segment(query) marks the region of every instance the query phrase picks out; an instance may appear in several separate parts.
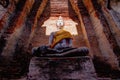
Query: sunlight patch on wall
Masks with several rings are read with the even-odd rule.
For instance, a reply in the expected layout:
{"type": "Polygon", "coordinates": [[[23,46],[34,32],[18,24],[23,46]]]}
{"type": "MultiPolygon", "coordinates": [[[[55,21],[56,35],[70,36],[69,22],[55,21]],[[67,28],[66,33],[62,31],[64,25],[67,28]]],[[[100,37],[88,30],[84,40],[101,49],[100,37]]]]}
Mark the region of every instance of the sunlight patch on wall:
{"type": "MultiPolygon", "coordinates": [[[[46,20],[42,26],[42,27],[46,27],[46,35],[50,35],[52,31],[53,32],[57,31],[56,22],[58,18],[59,17],[51,17],[47,20],[46,20]]],[[[78,34],[76,26],[77,25],[79,24],[73,21],[73,20],[68,17],[63,17],[64,21],[65,24],[64,29],[65,30],[69,31],[72,35],[78,35],[78,34]]]]}

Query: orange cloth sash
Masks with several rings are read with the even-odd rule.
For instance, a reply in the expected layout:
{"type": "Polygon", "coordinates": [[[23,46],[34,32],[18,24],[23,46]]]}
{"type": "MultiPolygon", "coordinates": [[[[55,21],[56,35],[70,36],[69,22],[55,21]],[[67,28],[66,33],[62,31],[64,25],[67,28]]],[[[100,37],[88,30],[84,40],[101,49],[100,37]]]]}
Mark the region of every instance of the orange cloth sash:
{"type": "Polygon", "coordinates": [[[72,34],[71,36],[70,32],[63,30],[59,30],[61,31],[56,32],[54,36],[53,43],[52,42],[51,48],[55,48],[53,47],[62,40],[66,38],[72,38],[72,34]]]}

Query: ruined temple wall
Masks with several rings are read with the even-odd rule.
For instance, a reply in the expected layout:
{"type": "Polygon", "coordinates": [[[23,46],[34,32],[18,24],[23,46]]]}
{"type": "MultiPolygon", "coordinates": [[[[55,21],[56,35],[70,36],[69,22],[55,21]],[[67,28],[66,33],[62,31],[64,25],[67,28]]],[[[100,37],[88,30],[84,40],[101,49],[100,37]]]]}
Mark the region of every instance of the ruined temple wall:
{"type": "Polygon", "coordinates": [[[26,21],[26,16],[27,16],[33,4],[34,0],[33,1],[27,0],[28,1],[23,1],[25,2],[21,1],[19,2],[15,9],[10,13],[12,13],[9,17],[11,18],[8,18],[9,22],[8,20],[8,25],[4,26],[7,28],[5,28],[3,33],[1,34],[2,36],[7,35],[8,35],[8,36],[4,38],[8,38],[6,40],[6,44],[4,48],[3,49],[2,55],[7,56],[12,56],[14,52],[16,44],[21,34],[21,31],[23,27],[22,27],[24,23],[25,19],[26,21]],[[22,8],[23,7],[20,8],[21,3],[24,7],[22,8]]]}
{"type": "MultiPolygon", "coordinates": [[[[70,0],[71,5],[77,16],[80,24],[79,28],[80,27],[81,28],[81,32],[83,36],[81,37],[84,41],[85,46],[84,44],[84,46],[90,47],[90,46],[87,35],[85,28],[85,26],[83,22],[82,17],[81,17],[79,9],[77,5],[77,2],[73,0],[70,0]]],[[[92,57],[92,54],[91,55],[92,57]]]]}
{"type": "MultiPolygon", "coordinates": [[[[33,37],[35,30],[39,23],[38,22],[38,18],[40,18],[40,14],[41,15],[48,0],[46,0],[42,1],[44,2],[40,1],[31,0],[21,1],[22,0],[18,1],[18,3],[12,5],[10,5],[16,7],[12,10],[10,10],[11,14],[9,14],[7,19],[8,21],[9,22],[5,21],[6,23],[2,26],[6,28],[4,29],[5,28],[0,28],[2,29],[1,32],[2,30],[1,37],[1,41],[0,43],[4,43],[4,45],[2,44],[0,44],[1,48],[1,54],[4,56],[13,56],[14,53],[15,55],[18,49],[20,51],[21,49],[26,51],[27,51],[32,38],[33,38],[33,37]],[[22,8],[21,6],[22,4],[22,8]],[[9,25],[6,25],[7,24],[9,25]]],[[[7,17],[6,14],[5,17],[7,17]]],[[[4,16],[3,19],[4,21],[4,16]]],[[[41,26],[40,24],[39,27],[41,26]]],[[[40,35],[42,35],[41,33],[40,35]]]]}
{"type": "MultiPolygon", "coordinates": [[[[7,73],[11,74],[9,76],[12,74],[18,74],[26,72],[28,72],[24,70],[28,70],[29,62],[28,58],[30,58],[31,50],[33,47],[37,47],[43,45],[47,45],[48,43],[49,36],[45,35],[46,28],[41,26],[50,16],[50,0],[10,0],[10,3],[8,7],[4,9],[3,13],[2,11],[2,16],[0,16],[0,55],[7,57],[12,58],[12,61],[6,60],[6,63],[5,60],[0,64],[4,64],[3,68],[0,72],[1,73],[5,72],[5,74],[7,73]]],[[[94,59],[95,57],[97,61],[99,59],[104,62],[102,64],[108,64],[114,69],[118,69],[118,57],[120,56],[119,52],[120,40],[119,21],[118,17],[116,17],[116,12],[113,11],[115,10],[108,10],[105,5],[104,6],[103,0],[68,0],[69,2],[64,3],[66,9],[66,3],[69,4],[68,7],[68,11],[65,11],[67,17],[69,16],[74,21],[78,23],[77,27],[78,35],[74,37],[73,43],[74,47],[80,47],[85,46],[89,47],[90,51],[90,56],[94,59]],[[102,6],[100,8],[95,6],[95,1],[99,1],[98,6],[102,6]]],[[[100,66],[100,71],[104,70],[105,69],[101,68],[101,64],[98,63],[96,63],[100,65],[93,64],[98,67],[100,66]]],[[[58,17],[59,12],[55,13],[58,17]]],[[[59,5],[62,3],[58,3],[59,5]]],[[[59,7],[56,9],[59,9],[60,5],[59,7]]]]}
{"type": "MultiPolygon", "coordinates": [[[[48,0],[47,4],[46,2],[47,7],[46,5],[45,7],[42,14],[41,15],[38,19],[37,23],[35,24],[37,24],[36,27],[35,27],[33,32],[33,36],[32,36],[29,44],[31,44],[33,48],[34,47],[38,47],[43,45],[47,45],[48,43],[49,36],[48,36],[44,33],[46,33],[46,27],[42,27],[42,26],[46,20],[50,17],[50,0],[48,0]]],[[[38,14],[38,16],[39,16],[39,15],[38,14]]]]}
{"type": "Polygon", "coordinates": [[[96,12],[95,7],[93,3],[94,1],[91,0],[87,1],[89,0],[84,0],[84,4],[85,4],[89,12],[91,21],[92,21],[93,25],[93,27],[94,27],[98,42],[98,45],[101,51],[102,59],[103,57],[104,61],[110,64],[111,64],[112,67],[117,69],[119,65],[117,59],[117,58],[114,52],[113,53],[113,48],[112,48],[110,43],[105,33],[104,32],[104,26],[100,18],[99,19],[100,14],[99,16],[99,11],[97,11],[96,12]]]}
{"type": "MultiPolygon", "coordinates": [[[[10,57],[14,55],[15,54],[25,52],[21,50],[21,48],[26,50],[27,51],[30,46],[29,53],[31,53],[31,48],[37,46],[46,45],[48,42],[48,36],[45,35],[45,28],[41,27],[41,26],[44,22],[44,21],[48,19],[50,15],[51,14],[46,11],[50,12],[50,5],[48,6],[49,2],[48,4],[46,3],[50,0],[39,0],[41,1],[33,0],[25,0],[27,1],[19,0],[11,1],[11,3],[6,10],[5,14],[3,13],[2,17],[0,20],[0,54],[2,54],[4,56],[8,56],[10,57]],[[48,5],[47,6],[47,7],[44,6],[48,5]],[[22,4],[22,8],[21,6],[22,4]]],[[[77,3],[77,0],[70,0],[68,1],[72,4],[70,5],[73,10],[70,11],[75,11],[73,16],[71,17],[78,17],[76,18],[71,18],[75,21],[79,23],[79,25],[77,25],[78,30],[80,31],[78,36],[77,37],[75,36],[76,41],[75,39],[74,41],[75,47],[87,46],[89,47],[91,52],[89,53],[93,56],[97,56],[98,57],[105,62],[110,64],[111,66],[115,68],[118,67],[118,62],[115,54],[113,51],[113,44],[116,46],[120,42],[119,40],[120,32],[116,23],[111,16],[111,14],[104,9],[104,5],[102,8],[102,12],[104,13],[105,17],[102,15],[99,16],[98,14],[101,14],[98,10],[94,8],[93,1],[95,0],[84,0],[84,5],[82,2],[80,5],[77,3]],[[109,36],[105,36],[107,35],[111,35],[110,31],[111,30],[111,31],[113,35],[112,37],[115,37],[115,39],[118,42],[116,43],[111,37],[109,40],[109,36]],[[103,17],[107,19],[107,22],[103,23],[101,18],[98,17],[103,17]],[[106,33],[104,31],[109,28],[111,29],[107,30],[106,33]],[[109,26],[104,26],[105,23],[105,25],[107,24],[109,26]],[[110,39],[113,41],[114,42],[111,42],[110,39]],[[87,9],[86,11],[85,6],[87,9]],[[85,13],[84,10],[84,8],[85,9],[85,13]],[[88,13],[87,11],[88,9],[88,13]]]]}
{"type": "Polygon", "coordinates": [[[109,9],[108,9],[106,5],[108,5],[104,2],[101,2],[102,10],[103,11],[106,18],[109,24],[111,32],[112,32],[114,37],[115,37],[116,40],[118,45],[120,46],[120,11],[119,6],[120,2],[117,2],[111,1],[111,7],[113,8],[109,9]],[[116,6],[115,7],[115,5],[116,5],[116,6]]]}
{"type": "MultiPolygon", "coordinates": [[[[78,14],[77,14],[75,9],[73,7],[70,0],[68,2],[69,6],[68,4],[69,8],[69,17],[78,24],[76,26],[78,34],[79,35],[72,36],[74,37],[73,42],[73,47],[79,47],[86,46],[86,42],[84,38],[83,30],[82,30],[81,26],[84,26],[82,25],[81,24],[80,17],[78,17],[78,14]]],[[[77,4],[77,0],[74,0],[74,4],[77,4]]]]}

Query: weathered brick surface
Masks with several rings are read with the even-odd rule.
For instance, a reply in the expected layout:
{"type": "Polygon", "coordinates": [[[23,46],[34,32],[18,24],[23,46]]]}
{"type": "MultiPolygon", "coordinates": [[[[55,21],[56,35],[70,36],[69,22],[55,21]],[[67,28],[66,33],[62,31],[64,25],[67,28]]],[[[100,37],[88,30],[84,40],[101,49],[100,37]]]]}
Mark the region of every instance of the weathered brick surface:
{"type": "Polygon", "coordinates": [[[61,79],[59,80],[70,79],[85,80],[97,80],[97,78],[94,68],[93,64],[90,58],[88,57],[58,57],[60,58],[56,57],[51,58],[49,57],[33,57],[30,62],[28,77],[29,80],[50,80],[48,79],[52,80],[57,79],[55,80],[61,79]]]}
{"type": "MultiPolygon", "coordinates": [[[[26,52],[22,50],[26,45],[26,44],[30,43],[32,45],[28,46],[30,47],[29,51],[31,51],[32,47],[38,46],[45,45],[48,43],[48,36],[45,35],[46,28],[41,27],[42,24],[51,16],[59,16],[60,14],[64,17],[66,17],[66,16],[70,18],[74,21],[78,23],[77,27],[78,35],[74,37],[73,43],[74,47],[78,47],[86,45],[83,33],[83,31],[81,28],[81,26],[85,25],[87,33],[89,33],[87,35],[89,38],[90,46],[93,46],[90,48],[95,50],[92,54],[93,54],[101,59],[106,58],[107,55],[107,59],[103,60],[108,64],[108,59],[113,66],[115,65],[111,63],[116,61],[116,59],[114,60],[112,55],[115,53],[119,54],[119,46],[116,47],[116,49],[111,48],[111,45],[109,46],[111,50],[115,51],[111,53],[108,51],[107,53],[108,45],[106,44],[109,44],[110,40],[109,38],[115,36],[117,41],[118,42],[113,45],[119,44],[120,46],[119,32],[120,34],[119,27],[119,13],[115,13],[111,9],[109,16],[105,7],[105,11],[103,13],[107,12],[106,13],[108,19],[107,20],[108,24],[105,25],[112,25],[110,26],[109,26],[114,35],[112,36],[110,34],[108,35],[103,34],[103,31],[105,32],[105,30],[107,34],[110,33],[110,30],[106,31],[108,29],[106,28],[105,27],[102,32],[101,28],[102,30],[104,23],[102,12],[101,14],[98,7],[98,10],[93,8],[95,6],[99,6],[95,3],[92,8],[91,3],[92,3],[96,0],[50,0],[45,0],[28,0],[24,1],[18,0],[10,0],[10,6],[8,6],[8,8],[1,10],[1,5],[0,8],[0,55],[3,54],[7,56],[9,56],[9,58],[13,59],[12,63],[8,60],[9,63],[5,63],[4,59],[3,62],[5,64],[0,64],[0,77],[16,77],[16,75],[20,73],[21,74],[20,76],[24,74],[27,64],[30,62],[25,60],[27,59],[29,54],[27,55],[21,55],[22,52],[22,54],[26,54],[28,50],[26,49],[25,48],[26,52]],[[75,7],[75,10],[71,5],[70,1],[73,1],[79,7],[78,11],[75,7]],[[43,6],[48,5],[44,8],[41,6],[40,10],[39,8],[41,2],[42,3],[45,1],[47,2],[47,5],[45,2],[43,6]],[[87,2],[83,5],[79,4],[77,1],[85,1],[87,2]],[[93,22],[90,26],[88,18],[93,22]],[[96,36],[99,43],[98,43],[93,40],[97,39],[93,36],[96,36]],[[34,32],[31,38],[31,28],[34,32]],[[106,36],[108,37],[105,40],[102,35],[102,34],[106,36]],[[96,32],[100,32],[92,36],[92,33],[96,32]],[[88,13],[86,9],[85,11],[84,5],[86,5],[85,7],[87,8],[89,12],[88,13]],[[21,30],[20,27],[24,27],[24,31],[21,30]],[[81,15],[81,20],[77,18],[81,15]],[[92,27],[94,27],[95,31],[94,31],[93,32],[92,27]],[[13,55],[16,59],[14,62],[13,55]],[[18,34],[22,34],[22,36],[20,35],[16,35],[18,34]],[[44,10],[42,14],[42,9],[44,10]],[[76,13],[77,11],[81,13],[76,13]],[[99,16],[101,18],[96,18],[99,16]],[[97,51],[100,49],[102,51],[97,51]],[[110,19],[114,18],[114,20],[110,19]],[[33,30],[33,26],[34,24],[34,28],[33,30]],[[107,41],[108,43],[104,42],[107,41]],[[34,5],[34,6],[31,5],[35,4],[34,5]],[[100,13],[100,15],[97,14],[100,13]]],[[[111,73],[105,75],[113,74],[116,75],[111,70],[111,73]]],[[[93,65],[99,66],[98,63],[96,64],[93,65]]],[[[100,70],[104,70],[103,68],[99,68],[100,70]]],[[[60,74],[58,73],[52,72],[56,74],[54,75],[60,74]]],[[[103,0],[97,0],[98,1],[105,1],[103,0]]],[[[68,63],[72,65],[72,62],[68,63]]],[[[118,55],[118,59],[119,57],[120,55],[118,55]]],[[[43,60],[44,62],[47,60],[43,60]]],[[[58,68],[54,68],[57,69],[58,71],[58,68]]],[[[105,71],[107,72],[106,68],[105,71]]],[[[106,7],[103,5],[102,5],[102,6],[106,7]]],[[[60,66],[59,63],[58,66],[60,66]]]]}
{"type": "Polygon", "coordinates": [[[98,78],[98,80],[113,80],[110,78],[98,78]]]}
{"type": "Polygon", "coordinates": [[[50,4],[51,2],[51,16],[59,16],[61,14],[63,16],[68,16],[68,0],[51,0],[50,4]]]}

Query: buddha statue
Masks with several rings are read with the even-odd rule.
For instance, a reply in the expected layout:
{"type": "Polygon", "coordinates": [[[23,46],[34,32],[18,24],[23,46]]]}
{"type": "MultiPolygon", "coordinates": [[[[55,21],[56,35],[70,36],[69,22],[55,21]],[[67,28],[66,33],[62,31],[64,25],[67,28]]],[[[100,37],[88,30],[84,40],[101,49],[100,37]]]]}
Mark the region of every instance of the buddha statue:
{"type": "Polygon", "coordinates": [[[70,57],[75,56],[81,56],[79,55],[83,56],[86,56],[89,52],[88,48],[87,47],[73,48],[72,45],[73,35],[72,37],[71,33],[65,30],[64,29],[64,21],[62,17],[60,15],[57,21],[56,20],[57,31],[51,33],[49,39],[49,44],[46,46],[41,46],[37,48],[33,48],[32,50],[32,54],[35,56],[72,56],[70,57]]]}

